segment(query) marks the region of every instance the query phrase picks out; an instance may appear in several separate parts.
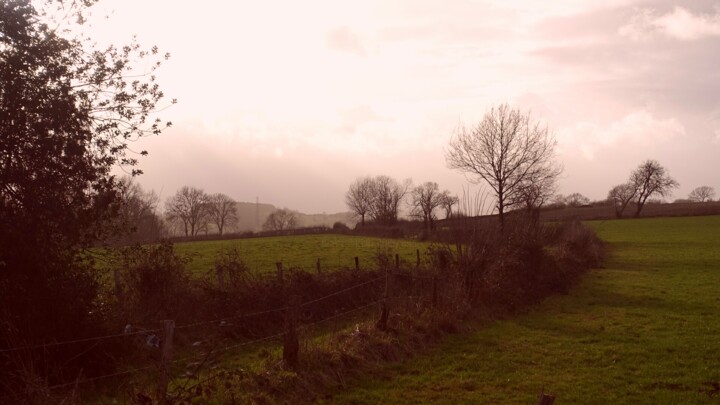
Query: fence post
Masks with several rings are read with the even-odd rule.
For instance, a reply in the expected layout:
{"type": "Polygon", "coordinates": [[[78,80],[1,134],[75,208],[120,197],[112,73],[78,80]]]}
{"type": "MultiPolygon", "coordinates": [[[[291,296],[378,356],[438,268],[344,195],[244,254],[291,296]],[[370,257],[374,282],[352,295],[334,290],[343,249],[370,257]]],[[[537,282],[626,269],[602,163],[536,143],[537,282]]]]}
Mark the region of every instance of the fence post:
{"type": "Polygon", "coordinates": [[[157,390],[157,397],[159,405],[167,405],[167,388],[169,380],[169,369],[171,362],[174,330],[175,324],[173,320],[163,320],[163,334],[161,342],[160,377],[157,390]]]}
{"type": "Polygon", "coordinates": [[[399,254],[396,253],[395,256],[395,269],[398,270],[399,270],[400,263],[399,258],[399,254]]]}
{"type": "Polygon", "coordinates": [[[318,275],[319,274],[321,273],[321,262],[319,257],[316,262],[316,267],[318,275]]]}
{"type": "Polygon", "coordinates": [[[376,323],[376,327],[378,330],[385,331],[387,330],[388,310],[388,301],[390,286],[390,273],[386,268],[385,288],[384,297],[382,303],[380,317],[376,323]]]}
{"type": "Polygon", "coordinates": [[[282,262],[276,262],[276,266],[277,276],[278,281],[281,285],[283,282],[284,277],[283,274],[283,267],[282,262]]]}
{"type": "Polygon", "coordinates": [[[355,271],[359,271],[359,259],[356,255],[356,257],[354,257],[355,267],[355,271]]]}
{"type": "Polygon", "coordinates": [[[121,276],[119,271],[116,267],[113,271],[114,280],[115,286],[115,291],[116,297],[121,305],[125,304],[124,303],[124,297],[122,287],[122,283],[121,276]]]}
{"type": "Polygon", "coordinates": [[[285,316],[285,333],[283,351],[283,363],[292,369],[296,368],[298,364],[299,344],[299,338],[297,330],[300,308],[300,296],[295,294],[290,296],[288,305],[285,316]]]}
{"type": "Polygon", "coordinates": [[[553,405],[555,401],[556,397],[553,395],[542,392],[539,396],[538,398],[537,405],[553,405]]]}
{"type": "Polygon", "coordinates": [[[437,292],[437,276],[433,276],[432,281],[432,307],[435,308],[437,307],[437,297],[438,299],[437,292]]]}
{"type": "Polygon", "coordinates": [[[417,260],[416,263],[416,267],[420,267],[420,254],[419,249],[416,249],[417,260]]]}
{"type": "Polygon", "coordinates": [[[225,286],[224,274],[224,270],[222,266],[216,266],[216,273],[218,284],[218,286],[220,290],[224,290],[225,286]]]}

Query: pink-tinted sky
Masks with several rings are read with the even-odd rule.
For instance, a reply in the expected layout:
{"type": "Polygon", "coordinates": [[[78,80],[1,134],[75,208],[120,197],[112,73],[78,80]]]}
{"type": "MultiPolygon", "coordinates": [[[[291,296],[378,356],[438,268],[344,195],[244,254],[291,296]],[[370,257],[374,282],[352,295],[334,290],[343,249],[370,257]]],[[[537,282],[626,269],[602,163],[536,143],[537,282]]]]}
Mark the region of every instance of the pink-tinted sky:
{"type": "Polygon", "coordinates": [[[672,198],[684,198],[696,186],[709,185],[720,191],[720,1],[640,1],[622,0],[484,1],[372,0],[355,2],[333,1],[237,1],[103,0],[94,13],[99,16],[114,10],[110,18],[92,26],[94,37],[124,43],[135,33],[142,44],[155,44],[174,55],[157,74],[167,95],[180,101],[161,115],[175,124],[159,137],[144,139],[139,147],[151,153],[142,159],[140,184],[167,197],[186,184],[211,192],[223,192],[240,201],[262,201],[311,213],[345,211],[344,191],[358,176],[384,174],[400,179],[411,177],[415,183],[434,181],[456,193],[461,193],[466,177],[445,167],[444,150],[457,123],[475,123],[491,105],[507,102],[532,111],[533,116],[546,121],[559,140],[558,158],[566,168],[559,184],[561,194],[579,192],[593,199],[604,198],[609,188],[626,180],[631,170],[648,157],[659,160],[682,185],[672,198]]]}

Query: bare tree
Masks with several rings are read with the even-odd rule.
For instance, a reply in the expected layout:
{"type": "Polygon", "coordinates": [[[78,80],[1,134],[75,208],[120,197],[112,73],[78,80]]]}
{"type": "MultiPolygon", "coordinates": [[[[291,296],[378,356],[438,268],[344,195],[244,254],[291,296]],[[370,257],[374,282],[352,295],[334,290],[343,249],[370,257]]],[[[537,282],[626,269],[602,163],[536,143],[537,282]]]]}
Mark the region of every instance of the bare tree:
{"type": "Polygon", "coordinates": [[[440,206],[444,209],[445,213],[445,219],[452,217],[452,207],[459,204],[459,198],[456,196],[452,196],[448,190],[444,190],[439,196],[440,200],[440,206]]]}
{"type": "Polygon", "coordinates": [[[539,219],[540,209],[543,206],[553,197],[556,191],[556,179],[559,172],[549,171],[545,172],[539,171],[533,176],[530,176],[519,184],[518,191],[513,198],[509,199],[509,206],[524,210],[535,220],[539,219]]]}
{"type": "Polygon", "coordinates": [[[504,227],[504,214],[509,204],[518,199],[518,195],[526,182],[534,178],[554,178],[560,174],[561,168],[554,163],[554,153],[556,141],[546,127],[531,119],[529,113],[524,113],[504,103],[497,107],[493,107],[476,126],[469,128],[461,125],[455,132],[446,153],[446,160],[449,167],[476,176],[472,181],[477,182],[486,181],[495,194],[500,222],[504,227]]]}
{"type": "Polygon", "coordinates": [[[590,203],[590,199],[583,195],[579,193],[573,193],[565,197],[565,202],[567,206],[574,207],[579,207],[590,203]]]}
{"type": "Polygon", "coordinates": [[[281,231],[293,229],[297,226],[297,219],[296,214],[287,209],[278,209],[269,215],[264,224],[263,227],[264,230],[273,231],[281,231]]]}
{"type": "Polygon", "coordinates": [[[368,176],[359,178],[353,183],[350,186],[345,197],[345,201],[347,205],[353,213],[361,218],[361,225],[364,225],[365,221],[365,217],[370,211],[373,199],[373,179],[368,176]]]}
{"type": "Polygon", "coordinates": [[[714,188],[707,186],[702,186],[696,188],[692,190],[688,197],[689,200],[695,202],[704,202],[711,201],[715,196],[715,192],[714,188]]]}
{"type": "Polygon", "coordinates": [[[208,214],[210,219],[218,228],[219,235],[222,235],[226,225],[232,225],[238,221],[236,204],[234,200],[230,197],[221,193],[218,193],[208,196],[208,214]]]}
{"type": "Polygon", "coordinates": [[[679,186],[679,183],[669,176],[666,169],[654,160],[647,160],[640,165],[631,175],[630,180],[636,191],[636,199],[637,207],[635,217],[639,217],[642,209],[649,197],[656,195],[662,197],[670,195],[673,189],[679,186]]]}
{"type": "Polygon", "coordinates": [[[411,185],[411,181],[408,179],[401,183],[387,176],[380,175],[372,179],[372,203],[370,207],[369,213],[373,220],[382,224],[392,224],[397,221],[399,212],[400,205],[411,185]]]}
{"type": "Polygon", "coordinates": [[[608,196],[608,200],[612,202],[615,210],[616,217],[621,218],[625,209],[629,203],[633,200],[636,194],[637,190],[632,183],[626,183],[619,185],[615,186],[609,191],[608,196]]]}
{"type": "Polygon", "coordinates": [[[118,240],[125,243],[134,242],[147,242],[159,239],[163,232],[163,226],[161,218],[157,214],[156,210],[159,199],[157,195],[153,192],[145,192],[140,185],[130,176],[124,176],[118,182],[119,202],[118,215],[119,225],[121,228],[121,234],[118,240]]]}
{"type": "Polygon", "coordinates": [[[166,202],[166,210],[169,219],[173,221],[179,221],[183,223],[185,236],[196,236],[204,227],[206,230],[206,225],[208,218],[208,198],[202,189],[192,187],[184,186],[172,197],[166,202]]]}
{"type": "Polygon", "coordinates": [[[434,210],[442,204],[442,195],[439,190],[439,185],[435,182],[426,182],[412,189],[411,193],[412,201],[412,211],[422,217],[425,228],[429,232],[433,226],[433,220],[435,219],[434,210]]]}

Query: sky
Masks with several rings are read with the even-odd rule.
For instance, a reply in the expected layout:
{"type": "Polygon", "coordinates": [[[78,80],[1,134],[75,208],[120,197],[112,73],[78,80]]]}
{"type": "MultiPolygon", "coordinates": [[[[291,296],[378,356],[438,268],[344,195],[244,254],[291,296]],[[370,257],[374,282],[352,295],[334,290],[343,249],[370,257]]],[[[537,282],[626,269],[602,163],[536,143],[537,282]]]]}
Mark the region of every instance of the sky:
{"type": "Polygon", "coordinates": [[[720,1],[555,0],[542,2],[530,0],[479,1],[379,0],[233,1],[103,0],[96,7],[90,33],[99,41],[126,43],[135,34],[142,45],[156,45],[173,56],[156,73],[167,98],[179,101],[159,115],[174,125],[159,136],[141,139],[136,147],[150,152],[141,159],[139,183],[167,198],[184,185],[199,187],[210,193],[222,192],[239,201],[259,201],[311,213],[346,211],[344,196],[349,184],[360,176],[385,174],[400,180],[411,178],[417,184],[430,180],[460,196],[473,178],[447,168],[444,155],[455,127],[477,123],[492,106],[507,102],[547,125],[558,141],[557,158],[565,168],[558,185],[560,194],[579,192],[594,200],[605,198],[610,187],[625,182],[631,171],[646,159],[657,159],[681,185],[669,200],[686,197],[695,186],[708,185],[720,191],[720,1]]]}

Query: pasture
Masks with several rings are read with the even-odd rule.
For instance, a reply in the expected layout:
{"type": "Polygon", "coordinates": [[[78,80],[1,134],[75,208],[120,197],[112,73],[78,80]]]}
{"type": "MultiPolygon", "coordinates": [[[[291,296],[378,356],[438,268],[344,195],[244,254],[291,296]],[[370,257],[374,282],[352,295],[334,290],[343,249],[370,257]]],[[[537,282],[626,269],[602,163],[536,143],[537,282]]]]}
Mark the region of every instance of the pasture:
{"type": "Polygon", "coordinates": [[[331,270],[345,267],[354,268],[354,257],[359,257],[360,268],[373,268],[377,262],[375,258],[380,251],[387,251],[400,256],[401,262],[416,263],[416,252],[419,248],[422,260],[429,244],[417,241],[331,234],[272,237],[211,241],[186,242],[175,244],[176,252],[189,257],[188,269],[195,274],[213,271],[215,261],[220,253],[231,248],[237,248],[241,257],[250,270],[256,272],[275,272],[275,262],[282,262],[285,269],[298,268],[308,271],[316,271],[316,259],[320,259],[322,269],[331,270]]]}
{"type": "Polygon", "coordinates": [[[588,222],[608,244],[609,252],[604,268],[591,271],[568,295],[552,297],[525,314],[507,320],[478,322],[476,332],[452,336],[433,349],[409,361],[383,366],[373,375],[352,382],[329,398],[326,403],[360,404],[455,403],[534,404],[540,390],[556,394],[558,404],[638,403],[643,404],[716,403],[720,390],[720,346],[717,341],[720,331],[720,216],[600,221],[588,222]]]}

